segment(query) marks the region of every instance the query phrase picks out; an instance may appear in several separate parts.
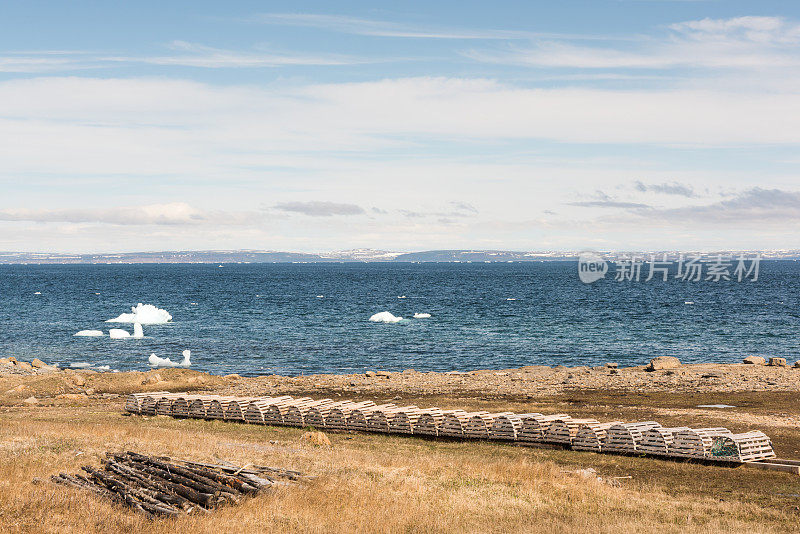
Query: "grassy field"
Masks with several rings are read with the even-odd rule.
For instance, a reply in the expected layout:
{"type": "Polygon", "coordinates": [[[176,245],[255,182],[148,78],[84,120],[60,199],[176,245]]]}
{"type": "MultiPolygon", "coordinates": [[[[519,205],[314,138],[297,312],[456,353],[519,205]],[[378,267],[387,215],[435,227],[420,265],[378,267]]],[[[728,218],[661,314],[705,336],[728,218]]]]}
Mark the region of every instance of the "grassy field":
{"type": "MultiPolygon", "coordinates": [[[[0,402],[0,532],[92,533],[97,532],[534,532],[664,532],[793,532],[800,517],[800,477],[772,472],[557,450],[529,448],[491,443],[445,441],[396,436],[352,433],[329,434],[332,447],[302,447],[300,429],[154,417],[122,416],[121,402],[89,398],[82,400],[51,399],[35,407],[0,402]],[[209,515],[151,522],[83,491],[51,485],[46,477],[57,472],[77,472],[81,465],[96,464],[105,452],[125,450],[201,460],[223,459],[302,470],[315,478],[305,483],[279,489],[209,515]],[[575,470],[593,467],[604,481],[579,475],[575,470]]],[[[667,424],[694,412],[698,400],[664,394],[644,400],[636,394],[589,391],[528,402],[440,398],[417,399],[418,403],[495,409],[499,408],[592,415],[601,419],[654,417],[667,424]]],[[[741,394],[735,399],[740,405],[749,403],[746,411],[709,413],[701,423],[723,424],[737,430],[777,410],[787,418],[797,416],[797,394],[773,398],[741,394]]],[[[800,432],[788,422],[767,428],[782,456],[799,457],[800,432]]],[[[724,395],[715,395],[713,402],[732,401],[724,395]]]]}

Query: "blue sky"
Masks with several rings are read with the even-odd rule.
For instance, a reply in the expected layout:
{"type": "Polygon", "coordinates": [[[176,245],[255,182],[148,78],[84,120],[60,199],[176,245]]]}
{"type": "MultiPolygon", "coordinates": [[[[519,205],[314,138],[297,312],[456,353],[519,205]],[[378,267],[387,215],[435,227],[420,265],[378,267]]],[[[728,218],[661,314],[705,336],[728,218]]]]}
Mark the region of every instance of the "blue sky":
{"type": "Polygon", "coordinates": [[[0,250],[100,252],[146,250],[243,248],[318,251],[366,247],[399,250],[446,248],[562,249],[709,249],[800,248],[800,6],[790,2],[597,0],[578,2],[281,2],[0,2],[0,139],[0,250]]]}

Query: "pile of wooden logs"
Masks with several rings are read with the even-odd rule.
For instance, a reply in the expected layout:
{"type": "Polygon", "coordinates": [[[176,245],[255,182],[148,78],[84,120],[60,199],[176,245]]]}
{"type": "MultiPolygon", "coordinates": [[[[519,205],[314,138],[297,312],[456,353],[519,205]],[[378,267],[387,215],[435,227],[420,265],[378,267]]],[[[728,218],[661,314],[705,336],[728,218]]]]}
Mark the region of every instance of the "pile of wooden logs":
{"type": "Polygon", "coordinates": [[[738,463],[757,462],[776,458],[768,436],[756,431],[736,435],[724,428],[663,427],[656,421],[632,422],[601,422],[594,419],[577,419],[564,414],[470,412],[463,410],[446,410],[389,404],[376,405],[373,401],[335,401],[328,399],[293,398],[289,396],[267,397],[240,397],[156,392],[129,395],[125,403],[125,411],[145,415],[162,414],[185,418],[221,419],[228,421],[301,427],[309,426],[326,430],[344,430],[469,439],[487,439],[530,445],[552,445],[580,450],[624,454],[647,454],[665,458],[679,458],[738,463]]]}
{"type": "Polygon", "coordinates": [[[230,464],[216,465],[144,455],[132,452],[117,454],[109,453],[102,461],[102,467],[82,466],[83,474],[58,474],[51,477],[53,483],[87,489],[97,494],[129,507],[150,517],[202,513],[223,505],[239,503],[245,497],[255,495],[278,482],[297,480],[303,475],[299,472],[275,468],[249,466],[242,468],[230,464]]]}

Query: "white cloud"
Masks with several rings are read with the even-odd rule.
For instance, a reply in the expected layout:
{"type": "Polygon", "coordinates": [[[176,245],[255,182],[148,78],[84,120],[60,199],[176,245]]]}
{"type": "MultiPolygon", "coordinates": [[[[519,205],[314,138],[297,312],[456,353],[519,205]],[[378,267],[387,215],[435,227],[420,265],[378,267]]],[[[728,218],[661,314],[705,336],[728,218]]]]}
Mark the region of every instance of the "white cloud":
{"type": "Polygon", "coordinates": [[[391,22],[340,15],[276,13],[267,13],[253,16],[248,20],[266,24],[309,27],[351,34],[380,37],[419,38],[428,39],[522,39],[529,38],[532,34],[524,32],[501,30],[471,30],[447,28],[431,28],[391,22]]]}
{"type": "Polygon", "coordinates": [[[800,67],[800,24],[778,17],[739,17],[728,19],[707,19],[671,24],[666,35],[622,46],[587,46],[551,40],[537,40],[530,46],[510,46],[500,49],[476,49],[463,52],[465,56],[479,61],[543,67],[589,69],[670,69],[680,67],[763,69],[769,67],[800,67]]]}
{"type": "Polygon", "coordinates": [[[359,206],[354,204],[322,201],[311,201],[307,202],[286,202],[275,204],[274,209],[281,211],[293,213],[298,213],[313,217],[329,217],[337,215],[360,215],[365,213],[365,210],[359,206]]]}
{"type": "Polygon", "coordinates": [[[41,223],[96,223],[118,225],[157,225],[161,226],[210,224],[219,225],[232,225],[251,224],[261,217],[257,214],[214,212],[204,212],[182,202],[136,206],[126,206],[102,209],[83,208],[79,209],[33,209],[21,208],[0,210],[0,221],[27,221],[41,223]]]}

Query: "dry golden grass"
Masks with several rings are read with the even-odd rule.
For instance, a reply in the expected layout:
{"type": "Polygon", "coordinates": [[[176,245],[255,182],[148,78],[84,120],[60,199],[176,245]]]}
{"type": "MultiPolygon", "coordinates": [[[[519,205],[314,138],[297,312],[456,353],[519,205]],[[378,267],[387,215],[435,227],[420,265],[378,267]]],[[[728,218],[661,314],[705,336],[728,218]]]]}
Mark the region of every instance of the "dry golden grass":
{"type": "Polygon", "coordinates": [[[305,447],[300,444],[301,429],[262,427],[233,423],[121,416],[119,402],[78,406],[0,407],[0,532],[94,533],[98,532],[191,533],[248,532],[649,532],[775,532],[796,530],[795,495],[800,494],[800,478],[785,474],[684,464],[654,460],[516,447],[501,444],[436,441],[383,435],[329,434],[333,447],[305,447]],[[218,458],[298,469],[317,478],[305,484],[283,488],[208,515],[151,522],[83,491],[31,481],[59,472],[76,472],[82,464],[97,464],[105,451],[132,450],[202,460],[218,458]],[[567,471],[594,465],[601,476],[632,474],[617,488],[567,471]]]}

